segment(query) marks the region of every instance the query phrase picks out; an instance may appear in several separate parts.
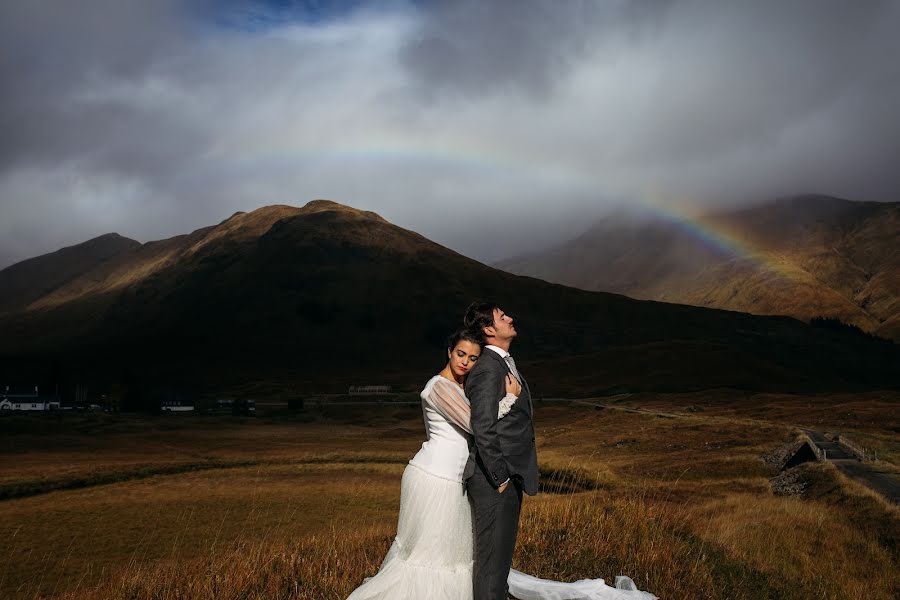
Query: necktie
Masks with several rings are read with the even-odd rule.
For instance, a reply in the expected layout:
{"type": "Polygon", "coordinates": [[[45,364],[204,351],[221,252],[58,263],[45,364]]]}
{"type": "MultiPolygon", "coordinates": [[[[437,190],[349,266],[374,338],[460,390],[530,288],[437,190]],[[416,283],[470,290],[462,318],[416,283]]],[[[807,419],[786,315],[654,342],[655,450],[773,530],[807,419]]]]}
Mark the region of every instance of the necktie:
{"type": "Polygon", "coordinates": [[[521,383],[521,377],[516,367],[514,360],[510,354],[505,357],[506,364],[507,363],[517,380],[521,383]]]}

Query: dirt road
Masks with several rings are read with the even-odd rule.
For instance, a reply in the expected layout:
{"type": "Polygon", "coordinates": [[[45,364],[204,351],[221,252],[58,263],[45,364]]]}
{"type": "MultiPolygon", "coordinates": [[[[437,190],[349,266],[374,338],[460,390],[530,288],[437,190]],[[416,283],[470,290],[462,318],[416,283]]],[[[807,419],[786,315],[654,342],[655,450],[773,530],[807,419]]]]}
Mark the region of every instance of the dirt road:
{"type": "Polygon", "coordinates": [[[849,477],[876,491],[894,503],[900,504],[900,479],[896,476],[876,470],[878,463],[862,462],[845,450],[838,442],[830,441],[823,432],[810,429],[802,429],[815,443],[818,447],[826,451],[826,458],[849,477]]]}

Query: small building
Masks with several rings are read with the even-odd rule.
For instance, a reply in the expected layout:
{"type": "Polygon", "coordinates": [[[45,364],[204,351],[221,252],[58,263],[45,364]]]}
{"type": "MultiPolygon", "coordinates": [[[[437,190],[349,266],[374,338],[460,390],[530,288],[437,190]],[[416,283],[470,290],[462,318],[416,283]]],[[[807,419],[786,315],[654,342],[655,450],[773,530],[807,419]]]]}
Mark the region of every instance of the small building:
{"type": "Polygon", "coordinates": [[[6,400],[5,402],[9,403],[12,410],[33,411],[45,411],[50,409],[49,402],[43,399],[34,398],[33,401],[24,399],[13,401],[6,400]]]}
{"type": "Polygon", "coordinates": [[[239,398],[234,401],[231,407],[233,416],[246,416],[255,415],[256,407],[256,401],[253,399],[249,399],[239,398]]]}
{"type": "Polygon", "coordinates": [[[220,409],[231,409],[234,403],[234,398],[220,398],[215,400],[215,408],[220,409]]]}
{"type": "Polygon", "coordinates": [[[193,400],[182,398],[177,398],[173,399],[166,399],[162,400],[160,409],[164,412],[185,412],[192,411],[195,409],[193,400]]]}
{"type": "Polygon", "coordinates": [[[54,394],[48,395],[40,395],[38,385],[18,386],[6,384],[0,392],[0,410],[41,411],[51,410],[60,408],[60,404],[58,396],[54,394]]]}
{"type": "Polygon", "coordinates": [[[176,387],[158,386],[150,390],[148,395],[159,408],[163,412],[190,412],[195,410],[196,399],[196,395],[191,391],[182,387],[176,387]]]}
{"type": "Polygon", "coordinates": [[[228,410],[232,415],[250,415],[255,414],[256,408],[256,401],[253,399],[225,397],[227,398],[217,398],[211,410],[220,414],[228,410]]]}
{"type": "Polygon", "coordinates": [[[350,386],[348,393],[350,395],[376,395],[391,394],[391,386],[387,385],[366,385],[364,386],[350,386]]]}

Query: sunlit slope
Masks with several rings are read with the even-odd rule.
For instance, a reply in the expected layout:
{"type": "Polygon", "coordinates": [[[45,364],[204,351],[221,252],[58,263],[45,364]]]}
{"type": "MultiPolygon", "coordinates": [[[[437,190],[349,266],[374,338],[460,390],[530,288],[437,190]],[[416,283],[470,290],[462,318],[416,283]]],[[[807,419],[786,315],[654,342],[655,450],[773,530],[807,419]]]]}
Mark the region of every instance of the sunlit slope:
{"type": "Polygon", "coordinates": [[[773,315],[788,315],[807,321],[815,317],[835,317],[881,336],[900,339],[896,320],[900,314],[900,203],[855,202],[824,196],[799,196],[744,210],[706,215],[690,225],[651,217],[619,214],[603,219],[582,235],[555,248],[501,262],[498,266],[506,270],[588,290],[617,292],[635,297],[773,315]]]}

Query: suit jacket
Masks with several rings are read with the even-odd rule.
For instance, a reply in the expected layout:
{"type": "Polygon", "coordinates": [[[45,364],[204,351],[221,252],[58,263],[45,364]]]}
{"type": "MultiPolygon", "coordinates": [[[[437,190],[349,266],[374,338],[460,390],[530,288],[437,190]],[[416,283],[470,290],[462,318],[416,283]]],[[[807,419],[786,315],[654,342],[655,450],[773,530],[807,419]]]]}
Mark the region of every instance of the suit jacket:
{"type": "Polygon", "coordinates": [[[538,472],[534,431],[532,418],[533,408],[529,389],[523,375],[519,372],[522,382],[522,391],[509,413],[498,420],[499,402],[506,393],[505,378],[511,371],[505,360],[492,350],[485,348],[477,362],[465,380],[465,392],[471,406],[471,425],[474,437],[474,442],[462,478],[467,481],[474,473],[476,468],[481,468],[494,487],[498,487],[508,478],[521,480],[524,493],[535,495],[538,491],[538,472]]]}

